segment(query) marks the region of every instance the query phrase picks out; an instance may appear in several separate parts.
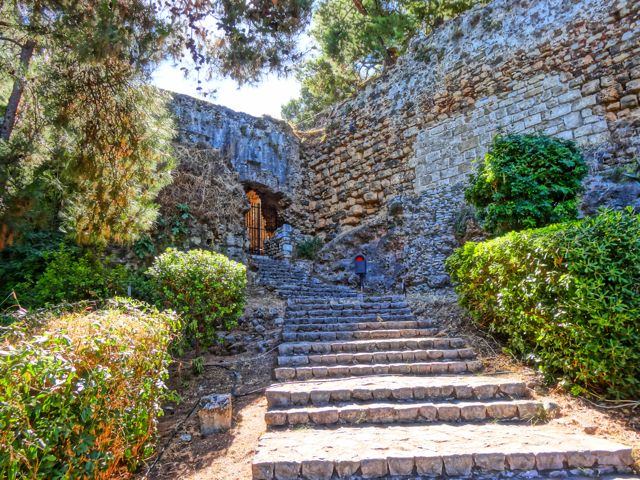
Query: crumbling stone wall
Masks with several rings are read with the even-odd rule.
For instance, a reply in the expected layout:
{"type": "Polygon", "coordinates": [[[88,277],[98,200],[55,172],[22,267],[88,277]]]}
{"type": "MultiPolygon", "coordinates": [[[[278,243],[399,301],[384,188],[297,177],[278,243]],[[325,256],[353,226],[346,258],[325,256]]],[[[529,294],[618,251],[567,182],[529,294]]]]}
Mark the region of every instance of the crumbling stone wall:
{"type": "MultiPolygon", "coordinates": [[[[591,166],[585,197],[619,205],[619,198],[604,198],[598,190],[604,185],[598,179],[614,168],[628,166],[640,157],[640,2],[629,0],[495,0],[487,6],[475,8],[426,37],[416,39],[397,65],[378,79],[368,84],[354,97],[326,111],[303,141],[303,157],[311,171],[312,227],[328,240],[349,237],[344,233],[356,226],[384,224],[389,205],[397,201],[404,205],[403,226],[397,233],[405,240],[393,242],[409,287],[440,286],[447,282],[442,262],[455,246],[455,222],[463,203],[462,192],[474,159],[483,157],[494,135],[500,132],[537,132],[574,140],[581,146],[591,166]]],[[[624,187],[625,202],[640,205],[638,189],[624,187]]],[[[377,249],[372,262],[388,263],[389,251],[377,249]]],[[[340,242],[332,241],[325,251],[333,250],[333,256],[340,256],[340,242]]]]}
{"type": "Polygon", "coordinates": [[[219,151],[223,158],[229,161],[244,186],[264,193],[278,199],[279,212],[289,224],[305,223],[300,219],[306,215],[306,198],[301,195],[306,189],[304,170],[301,162],[298,139],[287,123],[266,116],[259,118],[181,94],[173,94],[173,100],[170,106],[177,118],[178,141],[187,144],[203,143],[219,151]]]}

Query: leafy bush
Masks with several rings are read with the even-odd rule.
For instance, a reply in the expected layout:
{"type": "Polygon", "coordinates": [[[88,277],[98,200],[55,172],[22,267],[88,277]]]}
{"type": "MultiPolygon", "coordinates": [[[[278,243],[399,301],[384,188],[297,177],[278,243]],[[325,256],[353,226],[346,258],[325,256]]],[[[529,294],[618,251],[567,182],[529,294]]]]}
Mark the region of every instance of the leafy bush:
{"type": "Polygon", "coordinates": [[[167,352],[173,334],[179,327],[175,313],[159,312],[140,303],[115,299],[102,310],[89,311],[78,308],[64,312],[46,311],[8,328],[0,347],[0,470],[7,479],[28,478],[32,479],[121,478],[126,471],[133,471],[152,451],[158,416],[162,413],[159,403],[169,395],[164,383],[170,358],[167,352]]]}
{"type": "Polygon", "coordinates": [[[471,176],[470,185],[465,193],[466,200],[476,207],[480,222],[485,229],[492,233],[503,233],[513,230],[541,227],[552,223],[575,219],[577,212],[577,196],[582,190],[581,182],[588,171],[581,153],[573,142],[539,135],[519,135],[512,134],[496,136],[486,156],[475,174],[471,176]]]}
{"type": "Polygon", "coordinates": [[[314,260],[319,252],[323,246],[322,239],[315,237],[311,237],[297,243],[295,252],[297,257],[303,259],[314,260]]]}
{"type": "Polygon", "coordinates": [[[126,293],[128,276],[127,269],[122,265],[112,266],[108,265],[101,259],[93,253],[88,251],[83,252],[75,248],[70,248],[63,245],[60,249],[46,255],[47,265],[44,271],[33,285],[33,298],[36,305],[55,304],[90,299],[102,299],[126,293]]]}
{"type": "Polygon", "coordinates": [[[21,242],[10,246],[0,251],[0,277],[2,281],[0,285],[0,296],[4,299],[15,289],[20,285],[32,285],[47,267],[47,258],[55,251],[59,249],[63,239],[62,235],[50,232],[29,232],[21,242]]]}
{"type": "Polygon", "coordinates": [[[446,261],[447,269],[454,281],[462,305],[467,308],[478,323],[506,339],[508,347],[514,353],[536,359],[542,371],[549,377],[562,377],[575,394],[588,393],[615,398],[638,398],[640,394],[640,251],[640,217],[629,210],[622,212],[603,210],[595,217],[535,230],[512,233],[486,242],[468,243],[457,251],[446,261]]]}
{"type": "Polygon", "coordinates": [[[163,254],[156,258],[148,273],[154,281],[157,291],[165,306],[174,309],[183,315],[185,322],[184,332],[188,340],[195,341],[196,346],[211,344],[216,338],[216,330],[233,328],[244,309],[246,281],[246,267],[240,263],[232,261],[222,254],[198,249],[182,252],[169,247],[163,254]]]}
{"type": "Polygon", "coordinates": [[[154,300],[148,285],[148,279],[137,271],[128,269],[121,265],[114,265],[108,257],[100,256],[96,253],[68,243],[59,243],[55,245],[45,241],[31,244],[21,244],[0,253],[0,273],[3,279],[2,298],[6,298],[14,289],[21,305],[28,308],[35,308],[58,303],[110,298],[116,295],[126,295],[129,285],[133,286],[132,293],[135,298],[150,301],[154,300]]]}

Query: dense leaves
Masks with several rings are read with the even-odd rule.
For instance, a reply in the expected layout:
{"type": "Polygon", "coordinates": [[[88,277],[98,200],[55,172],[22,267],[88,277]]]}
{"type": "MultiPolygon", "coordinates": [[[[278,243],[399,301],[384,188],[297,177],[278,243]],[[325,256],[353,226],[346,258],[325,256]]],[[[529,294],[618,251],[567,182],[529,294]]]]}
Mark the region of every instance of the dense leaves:
{"type": "Polygon", "coordinates": [[[133,297],[150,301],[155,300],[150,291],[147,278],[140,272],[115,263],[113,259],[104,253],[79,247],[69,242],[63,242],[60,238],[42,234],[29,234],[24,242],[0,251],[0,276],[3,280],[0,286],[0,292],[6,309],[11,306],[31,309],[62,303],[69,303],[85,300],[100,300],[119,295],[126,295],[131,285],[133,297]]]}
{"type": "Polygon", "coordinates": [[[246,268],[243,264],[232,261],[222,254],[203,250],[191,250],[185,253],[169,247],[162,255],[158,256],[148,271],[165,306],[180,312],[185,320],[184,332],[188,340],[195,342],[197,347],[209,345],[216,340],[216,330],[233,328],[243,311],[245,302],[246,268]]]}
{"type": "Polygon", "coordinates": [[[92,311],[81,309],[60,313],[52,311],[42,312],[8,328],[0,345],[0,470],[7,479],[38,479],[121,478],[124,473],[135,470],[152,451],[158,416],[162,413],[159,403],[169,395],[164,383],[170,358],[167,352],[173,334],[179,327],[176,316],[169,312],[161,313],[142,304],[116,299],[102,310],[92,311]]]}
{"type": "Polygon", "coordinates": [[[560,377],[576,393],[584,393],[614,398],[638,398],[640,394],[640,287],[640,217],[630,209],[624,212],[602,211],[595,217],[534,230],[516,232],[482,243],[469,243],[456,251],[447,261],[447,269],[455,283],[460,300],[479,324],[504,338],[511,352],[534,359],[548,377],[560,377]]]}
{"type": "Polygon", "coordinates": [[[521,135],[511,134],[496,136],[483,162],[479,163],[478,170],[470,179],[470,184],[465,193],[465,198],[475,207],[482,226],[491,233],[503,233],[508,231],[539,227],[558,222],[577,218],[577,196],[582,190],[581,182],[587,172],[587,167],[581,154],[574,142],[540,135],[521,135]]]}

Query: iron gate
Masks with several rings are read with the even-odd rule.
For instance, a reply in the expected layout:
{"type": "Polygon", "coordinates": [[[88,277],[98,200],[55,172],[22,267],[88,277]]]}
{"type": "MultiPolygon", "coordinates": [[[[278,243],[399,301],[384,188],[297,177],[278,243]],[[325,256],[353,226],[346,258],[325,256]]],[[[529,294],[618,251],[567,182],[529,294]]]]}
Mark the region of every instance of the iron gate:
{"type": "Polygon", "coordinates": [[[251,204],[249,211],[245,214],[245,220],[249,241],[249,253],[261,255],[264,254],[264,242],[274,236],[275,232],[279,225],[279,221],[276,208],[267,208],[263,209],[260,203],[251,204]]]}

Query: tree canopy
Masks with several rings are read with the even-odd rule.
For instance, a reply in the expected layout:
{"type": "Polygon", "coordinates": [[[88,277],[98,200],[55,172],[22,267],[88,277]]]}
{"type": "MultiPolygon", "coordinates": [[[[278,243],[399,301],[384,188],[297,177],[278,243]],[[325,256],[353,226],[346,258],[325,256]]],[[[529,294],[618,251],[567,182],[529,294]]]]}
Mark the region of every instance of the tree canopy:
{"type": "Polygon", "coordinates": [[[397,57],[405,51],[411,39],[419,32],[427,32],[445,20],[469,9],[484,0],[394,0],[381,2],[377,0],[321,0],[314,12],[311,35],[317,46],[317,55],[305,61],[296,71],[296,75],[302,86],[300,97],[283,106],[282,113],[283,117],[296,123],[308,122],[321,110],[353,94],[361,83],[395,64],[397,57]]]}

